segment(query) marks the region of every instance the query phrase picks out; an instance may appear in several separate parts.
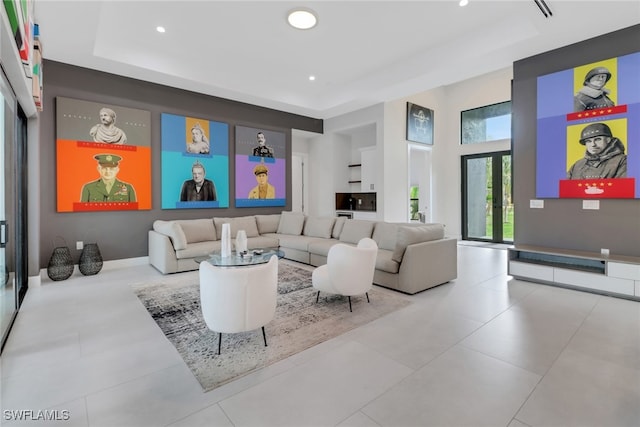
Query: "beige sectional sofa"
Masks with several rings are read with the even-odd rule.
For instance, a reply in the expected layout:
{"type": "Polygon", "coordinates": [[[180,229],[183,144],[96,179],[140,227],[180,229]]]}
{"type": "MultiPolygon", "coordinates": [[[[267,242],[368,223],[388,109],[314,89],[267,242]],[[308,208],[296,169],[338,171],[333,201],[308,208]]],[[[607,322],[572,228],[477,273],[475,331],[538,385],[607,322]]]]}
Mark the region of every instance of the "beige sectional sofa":
{"type": "Polygon", "coordinates": [[[315,217],[293,212],[281,212],[283,214],[243,216],[245,217],[163,221],[155,221],[149,233],[149,263],[164,274],[199,269],[194,258],[220,250],[222,224],[229,222],[233,239],[238,230],[246,230],[249,249],[277,247],[284,252],[285,258],[316,266],[325,264],[329,249],[336,243],[356,244],[362,238],[370,236],[379,246],[374,277],[374,283],[385,287],[412,294],[457,278],[457,239],[445,237],[443,224],[412,224],[327,217],[315,217]]]}

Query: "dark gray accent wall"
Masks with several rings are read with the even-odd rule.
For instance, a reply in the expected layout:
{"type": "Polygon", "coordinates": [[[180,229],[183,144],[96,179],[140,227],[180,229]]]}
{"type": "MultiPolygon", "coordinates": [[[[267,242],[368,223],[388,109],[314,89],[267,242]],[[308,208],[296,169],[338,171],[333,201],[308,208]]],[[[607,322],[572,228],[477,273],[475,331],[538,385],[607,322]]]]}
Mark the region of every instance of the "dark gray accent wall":
{"type": "Polygon", "coordinates": [[[80,252],[75,250],[75,241],[97,242],[105,261],[148,256],[147,235],[155,219],[182,219],[216,217],[231,217],[255,214],[269,214],[291,209],[291,128],[319,133],[323,132],[323,120],[279,111],[178,89],[52,61],[45,61],[43,68],[46,74],[44,105],[44,110],[40,117],[40,227],[39,268],[46,267],[54,246],[67,242],[77,263],[80,252]],[[152,209],[144,211],[91,212],[83,213],[56,213],[56,131],[55,98],[59,96],[151,111],[152,187],[152,209]],[[183,209],[161,210],[161,150],[160,113],[168,113],[225,122],[229,124],[230,136],[230,209],[183,209]],[[234,208],[235,144],[234,130],[235,124],[285,132],[286,137],[287,175],[287,206],[267,208],[234,208]]]}
{"type": "Polygon", "coordinates": [[[535,186],[536,167],[536,81],[538,76],[563,70],[605,59],[640,51],[640,24],[628,28],[515,62],[512,100],[513,134],[513,163],[515,218],[515,245],[528,244],[557,248],[600,252],[601,247],[609,249],[613,255],[640,256],[640,200],[622,200],[600,199],[600,210],[583,210],[581,199],[544,199],[544,209],[530,209],[529,201],[536,198],[535,186]]]}

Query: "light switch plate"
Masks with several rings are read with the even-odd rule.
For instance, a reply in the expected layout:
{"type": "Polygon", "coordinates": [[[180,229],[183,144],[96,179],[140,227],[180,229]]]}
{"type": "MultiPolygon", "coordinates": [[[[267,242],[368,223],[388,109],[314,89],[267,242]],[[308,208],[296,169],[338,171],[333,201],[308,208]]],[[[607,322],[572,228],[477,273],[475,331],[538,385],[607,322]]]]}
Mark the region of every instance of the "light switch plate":
{"type": "Polygon", "coordinates": [[[544,208],[544,200],[536,199],[531,199],[530,202],[530,208],[536,208],[540,209],[544,208]]]}
{"type": "Polygon", "coordinates": [[[600,205],[599,207],[600,201],[598,200],[583,200],[583,209],[588,210],[600,210],[600,205]]]}

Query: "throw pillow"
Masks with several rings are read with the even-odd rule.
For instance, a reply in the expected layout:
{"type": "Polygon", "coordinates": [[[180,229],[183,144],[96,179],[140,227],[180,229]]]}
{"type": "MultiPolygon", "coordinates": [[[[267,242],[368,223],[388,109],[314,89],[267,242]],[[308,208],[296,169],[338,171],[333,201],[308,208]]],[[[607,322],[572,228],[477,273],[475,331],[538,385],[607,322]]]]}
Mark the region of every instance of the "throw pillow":
{"type": "Polygon", "coordinates": [[[303,213],[294,212],[290,212],[282,211],[277,232],[279,234],[300,235],[303,229],[305,218],[303,213]]]}
{"type": "Polygon", "coordinates": [[[194,219],[192,220],[180,220],[176,221],[181,228],[186,238],[187,243],[194,243],[206,241],[212,241],[216,240],[216,232],[212,219],[194,219]]]}
{"type": "Polygon", "coordinates": [[[375,222],[366,220],[360,220],[346,219],[340,235],[339,240],[342,242],[357,244],[362,238],[371,238],[375,222]]]}
{"type": "Polygon", "coordinates": [[[441,239],[444,237],[444,226],[441,224],[432,224],[418,227],[410,227],[402,226],[398,227],[396,245],[392,257],[393,260],[397,262],[401,262],[407,246],[412,244],[441,239]]]}
{"type": "Polygon", "coordinates": [[[222,224],[226,223],[230,223],[230,238],[235,239],[238,230],[245,230],[247,237],[255,237],[259,236],[256,220],[254,216],[248,216],[246,217],[239,217],[235,218],[229,217],[215,217],[213,218],[217,235],[217,239],[221,241],[222,224]]]}
{"type": "Polygon", "coordinates": [[[259,234],[272,233],[276,233],[279,225],[280,218],[280,214],[273,214],[271,215],[255,215],[255,216],[259,234]]]}
{"type": "Polygon", "coordinates": [[[179,250],[186,249],[187,243],[186,238],[182,229],[176,221],[170,221],[156,220],[153,224],[154,231],[169,237],[173,245],[175,250],[179,250]]]}
{"type": "Polygon", "coordinates": [[[396,245],[397,233],[398,225],[390,223],[382,222],[377,222],[374,229],[373,233],[372,238],[377,243],[379,248],[388,250],[393,251],[396,245]]]}
{"type": "Polygon", "coordinates": [[[238,230],[245,230],[246,234],[248,238],[253,237],[258,237],[259,235],[256,219],[254,216],[245,216],[241,217],[233,218],[231,222],[232,237],[235,238],[238,230]]]}
{"type": "Polygon", "coordinates": [[[304,226],[303,235],[311,237],[331,238],[331,234],[333,229],[335,218],[331,217],[307,217],[304,226]]]}
{"type": "Polygon", "coordinates": [[[337,239],[338,239],[343,228],[346,218],[347,217],[340,217],[336,218],[331,237],[337,239]]]}

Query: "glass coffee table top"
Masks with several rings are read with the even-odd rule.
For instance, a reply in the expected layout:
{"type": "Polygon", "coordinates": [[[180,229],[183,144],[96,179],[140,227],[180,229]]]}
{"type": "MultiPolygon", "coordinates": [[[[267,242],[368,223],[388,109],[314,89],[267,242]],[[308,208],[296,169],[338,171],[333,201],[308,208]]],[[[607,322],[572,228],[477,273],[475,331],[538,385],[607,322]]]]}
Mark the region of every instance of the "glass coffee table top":
{"type": "Polygon", "coordinates": [[[263,249],[256,249],[250,250],[245,254],[241,255],[234,251],[229,257],[222,257],[219,251],[205,256],[193,258],[197,263],[208,262],[215,266],[225,267],[240,266],[245,266],[256,265],[266,263],[270,260],[271,256],[276,255],[279,259],[284,257],[284,252],[276,248],[267,248],[263,249]]]}

